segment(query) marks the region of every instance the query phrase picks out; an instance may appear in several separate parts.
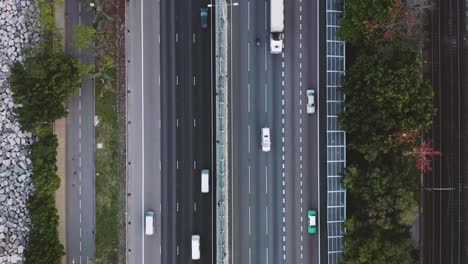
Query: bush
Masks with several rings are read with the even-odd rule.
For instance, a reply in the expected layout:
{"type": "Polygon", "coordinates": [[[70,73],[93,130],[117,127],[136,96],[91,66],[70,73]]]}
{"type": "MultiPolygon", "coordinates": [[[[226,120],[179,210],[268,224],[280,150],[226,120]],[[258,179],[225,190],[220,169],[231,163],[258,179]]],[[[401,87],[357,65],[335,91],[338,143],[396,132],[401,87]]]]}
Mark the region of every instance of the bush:
{"type": "Polygon", "coordinates": [[[18,115],[18,119],[24,130],[32,131],[36,128],[46,124],[50,124],[57,119],[64,117],[67,113],[63,104],[75,93],[81,84],[82,67],[77,60],[67,55],[60,51],[55,51],[43,48],[32,50],[23,62],[15,62],[11,68],[11,73],[9,80],[15,102],[23,105],[15,110],[18,115]]]}
{"type": "Polygon", "coordinates": [[[55,192],[60,184],[60,180],[56,172],[56,149],[58,145],[57,139],[50,128],[41,128],[39,138],[31,147],[31,157],[33,172],[33,182],[35,189],[34,194],[29,197],[28,202],[28,207],[31,220],[33,225],[28,238],[28,245],[25,250],[25,264],[61,264],[61,259],[64,255],[64,247],[60,244],[58,230],[58,222],[59,218],[55,204],[55,192]]]}

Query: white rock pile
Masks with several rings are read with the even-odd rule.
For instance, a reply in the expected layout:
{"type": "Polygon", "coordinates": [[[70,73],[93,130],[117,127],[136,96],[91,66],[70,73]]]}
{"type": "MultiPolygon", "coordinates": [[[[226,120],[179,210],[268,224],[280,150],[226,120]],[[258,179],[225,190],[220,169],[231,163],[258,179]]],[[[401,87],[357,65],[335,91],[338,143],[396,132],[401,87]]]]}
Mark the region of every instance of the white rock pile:
{"type": "Polygon", "coordinates": [[[27,199],[33,190],[32,182],[31,161],[28,157],[29,153],[27,148],[33,141],[32,134],[22,132],[13,111],[16,107],[6,79],[9,73],[9,68],[13,61],[22,61],[21,52],[27,46],[38,42],[39,36],[33,21],[37,21],[37,11],[34,1],[14,0],[0,0],[0,263],[23,263],[23,253],[26,246],[26,240],[31,227],[31,223],[26,206],[27,199]]]}

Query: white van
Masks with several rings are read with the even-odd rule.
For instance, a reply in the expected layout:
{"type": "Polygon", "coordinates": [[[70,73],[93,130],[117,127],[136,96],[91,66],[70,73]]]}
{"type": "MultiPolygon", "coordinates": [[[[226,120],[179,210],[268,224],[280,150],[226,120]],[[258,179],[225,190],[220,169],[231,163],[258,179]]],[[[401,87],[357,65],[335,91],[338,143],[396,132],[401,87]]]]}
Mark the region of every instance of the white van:
{"type": "Polygon", "coordinates": [[[148,210],[145,214],[145,235],[153,235],[154,231],[154,218],[155,214],[154,211],[148,210]]]}
{"type": "Polygon", "coordinates": [[[195,260],[199,260],[200,258],[200,236],[198,235],[192,235],[192,259],[195,260]]]}
{"type": "Polygon", "coordinates": [[[209,170],[205,169],[204,168],[201,172],[201,192],[204,193],[208,193],[209,191],[209,170]]]}
{"type": "Polygon", "coordinates": [[[261,141],[262,151],[266,152],[270,151],[271,147],[270,134],[270,129],[267,127],[263,128],[262,129],[262,137],[261,141]]]}

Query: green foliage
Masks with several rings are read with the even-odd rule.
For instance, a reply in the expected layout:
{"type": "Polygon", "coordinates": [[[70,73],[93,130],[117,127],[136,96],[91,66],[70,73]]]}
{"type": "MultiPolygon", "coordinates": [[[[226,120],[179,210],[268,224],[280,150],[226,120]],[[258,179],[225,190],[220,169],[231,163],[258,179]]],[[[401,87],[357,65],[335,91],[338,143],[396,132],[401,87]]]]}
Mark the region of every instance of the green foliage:
{"type": "Polygon", "coordinates": [[[387,155],[377,160],[361,166],[353,165],[349,166],[344,174],[343,182],[346,186],[348,191],[352,194],[352,200],[351,207],[355,215],[362,215],[366,222],[378,225],[383,228],[389,228],[396,222],[400,222],[404,213],[412,209],[415,205],[414,192],[417,188],[417,172],[411,165],[412,160],[403,159],[407,157],[398,158],[394,155],[387,155]]]}
{"type": "Polygon", "coordinates": [[[92,27],[91,27],[81,24],[77,24],[79,25],[74,25],[72,29],[72,41],[74,46],[81,49],[85,49],[88,48],[93,41],[95,37],[96,31],[97,30],[92,27]]]}
{"type": "Polygon", "coordinates": [[[56,149],[58,145],[57,139],[55,135],[49,132],[44,131],[39,134],[40,140],[31,146],[31,151],[30,156],[33,163],[33,184],[35,188],[35,197],[53,196],[60,185],[60,181],[56,174],[57,169],[56,164],[56,157],[57,153],[56,149]]]}
{"type": "Polygon", "coordinates": [[[341,264],[382,264],[411,263],[410,258],[410,254],[413,249],[411,243],[409,229],[407,226],[397,224],[388,229],[385,229],[377,225],[370,225],[353,217],[347,220],[346,225],[347,233],[344,239],[344,257],[341,264]]]}
{"type": "Polygon", "coordinates": [[[415,218],[416,196],[419,172],[414,167],[414,158],[404,154],[413,149],[420,141],[420,132],[430,128],[434,109],[432,103],[433,91],[429,83],[422,81],[418,51],[413,40],[407,34],[415,23],[409,19],[412,13],[405,1],[395,0],[347,0],[344,15],[340,22],[341,28],[339,33],[352,48],[348,50],[348,59],[347,72],[342,84],[342,90],[347,97],[343,105],[345,110],[339,115],[340,124],[347,132],[349,166],[344,173],[343,182],[348,192],[348,213],[344,238],[344,264],[411,263],[412,255],[415,251],[412,246],[409,229],[415,218]]]}
{"type": "Polygon", "coordinates": [[[403,124],[413,129],[424,129],[430,127],[433,111],[432,101],[433,93],[432,88],[428,83],[421,80],[420,73],[420,66],[417,54],[412,51],[404,51],[395,49],[389,59],[379,55],[360,55],[349,69],[343,83],[343,91],[346,95],[344,106],[346,110],[340,116],[341,125],[345,128],[352,140],[348,146],[362,154],[369,160],[374,160],[380,153],[386,153],[392,149],[393,145],[384,143],[392,134],[398,132],[403,124]]]}
{"type": "Polygon", "coordinates": [[[341,26],[339,34],[347,41],[353,45],[358,45],[364,42],[374,40],[379,36],[377,31],[369,31],[371,21],[384,21],[388,16],[388,9],[394,1],[392,0],[371,0],[367,1],[357,0],[347,0],[345,6],[345,12],[340,22],[341,26]]]}
{"type": "Polygon", "coordinates": [[[103,84],[103,88],[100,95],[101,96],[103,95],[102,92],[107,91],[115,92],[113,88],[116,72],[115,74],[116,67],[113,60],[112,56],[106,55],[101,58],[98,69],[99,70],[95,72],[94,77],[94,78],[98,80],[103,84]]]}
{"type": "Polygon", "coordinates": [[[42,33],[52,32],[56,30],[55,26],[54,17],[54,7],[63,5],[63,2],[59,0],[51,0],[53,1],[45,0],[37,0],[37,4],[39,11],[39,17],[38,21],[40,24],[42,33]]]}
{"type": "Polygon", "coordinates": [[[55,165],[57,152],[56,153],[57,143],[57,139],[49,127],[41,127],[38,131],[39,140],[32,145],[31,150],[31,158],[33,170],[33,183],[35,188],[35,192],[28,200],[28,207],[30,216],[33,226],[29,234],[28,245],[25,250],[25,264],[61,264],[61,259],[64,255],[64,247],[60,244],[58,232],[58,222],[59,218],[55,206],[55,193],[61,181],[56,173],[57,169],[55,165]]]}
{"type": "Polygon", "coordinates": [[[66,115],[66,111],[63,105],[77,90],[81,83],[80,74],[80,67],[78,61],[62,52],[42,48],[32,52],[26,58],[23,63],[17,62],[11,67],[11,73],[9,80],[13,94],[14,100],[23,105],[17,109],[18,118],[24,130],[32,131],[43,123],[50,124],[55,120],[66,115]]]}
{"type": "Polygon", "coordinates": [[[344,39],[352,45],[355,46],[367,45],[376,41],[386,41],[400,35],[405,29],[405,12],[401,12],[402,8],[402,1],[396,0],[370,0],[366,1],[358,0],[347,0],[345,6],[345,12],[340,22],[341,26],[339,33],[344,39]]]}

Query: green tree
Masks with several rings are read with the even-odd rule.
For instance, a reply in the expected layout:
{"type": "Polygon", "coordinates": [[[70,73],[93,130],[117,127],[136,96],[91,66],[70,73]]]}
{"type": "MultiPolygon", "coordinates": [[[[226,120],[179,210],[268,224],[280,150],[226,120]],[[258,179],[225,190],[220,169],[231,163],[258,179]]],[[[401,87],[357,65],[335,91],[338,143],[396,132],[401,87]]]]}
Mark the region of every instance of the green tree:
{"type": "Polygon", "coordinates": [[[64,254],[64,247],[60,244],[58,234],[58,217],[54,196],[48,195],[39,197],[34,195],[29,198],[28,203],[29,212],[33,226],[29,234],[28,243],[24,253],[25,259],[25,264],[59,264],[64,254]]]}
{"type": "Polygon", "coordinates": [[[64,254],[64,247],[60,244],[58,230],[59,217],[55,205],[55,192],[60,184],[60,180],[56,172],[57,170],[55,164],[57,152],[57,138],[52,132],[51,128],[43,126],[37,130],[39,139],[31,146],[31,158],[34,177],[33,182],[35,188],[34,193],[28,198],[28,209],[32,224],[32,228],[29,234],[27,246],[24,253],[26,264],[59,264],[64,254]]]}
{"type": "Polygon", "coordinates": [[[407,263],[411,263],[410,258],[410,253],[414,250],[411,243],[409,227],[403,225],[395,224],[389,229],[384,229],[376,225],[370,225],[364,221],[354,218],[349,218],[346,222],[347,233],[344,237],[344,251],[342,264],[380,264],[384,263],[388,264],[407,263]]]}
{"type": "Polygon", "coordinates": [[[93,74],[94,78],[98,80],[103,84],[103,88],[105,88],[101,90],[100,96],[102,97],[104,92],[107,91],[114,92],[114,90],[112,86],[114,80],[114,76],[116,68],[114,61],[112,57],[108,55],[102,57],[98,66],[97,71],[93,74]]]}
{"type": "Polygon", "coordinates": [[[82,24],[77,24],[79,25],[74,25],[72,29],[72,41],[74,46],[81,49],[85,49],[89,47],[90,45],[94,40],[96,33],[96,29],[82,24]]]}
{"type": "Polygon", "coordinates": [[[406,19],[405,15],[407,14],[403,1],[397,0],[372,0],[368,1],[356,0],[347,0],[345,6],[345,11],[340,23],[341,27],[339,33],[347,42],[354,46],[359,46],[377,41],[394,39],[396,37],[401,37],[401,33],[406,29],[406,19]]]}
{"type": "Polygon", "coordinates": [[[350,195],[350,207],[355,215],[363,216],[368,223],[378,225],[383,228],[391,228],[394,222],[402,222],[403,215],[417,204],[414,198],[414,191],[417,187],[417,170],[411,166],[412,161],[405,156],[400,158],[396,155],[387,155],[364,166],[367,169],[361,169],[354,165],[350,165],[344,174],[343,181],[350,195]]]}
{"type": "Polygon", "coordinates": [[[344,103],[345,111],[340,114],[340,123],[347,132],[350,139],[348,146],[362,154],[369,160],[374,160],[379,154],[389,152],[394,146],[385,142],[395,133],[401,130],[403,124],[412,129],[423,129],[430,126],[434,109],[432,105],[433,90],[429,83],[421,81],[420,66],[417,53],[409,50],[400,50],[396,46],[391,53],[386,53],[388,57],[376,55],[363,55],[358,57],[356,61],[349,69],[343,83],[343,92],[347,95],[344,103]]]}
{"type": "Polygon", "coordinates": [[[45,123],[49,124],[57,119],[65,116],[66,112],[63,103],[69,100],[70,97],[75,94],[81,83],[80,75],[82,74],[81,69],[77,60],[63,53],[63,52],[43,48],[33,51],[26,57],[23,63],[15,62],[11,68],[11,73],[9,80],[13,93],[14,101],[22,105],[16,111],[20,122],[24,130],[34,131],[33,129],[40,126],[45,123]]]}
{"type": "Polygon", "coordinates": [[[30,156],[32,161],[34,161],[33,172],[34,177],[32,178],[35,189],[35,196],[40,197],[50,195],[54,195],[60,184],[60,180],[56,173],[57,169],[56,164],[56,159],[58,143],[56,136],[50,132],[45,132],[38,136],[41,138],[31,146],[31,151],[30,156]]]}

